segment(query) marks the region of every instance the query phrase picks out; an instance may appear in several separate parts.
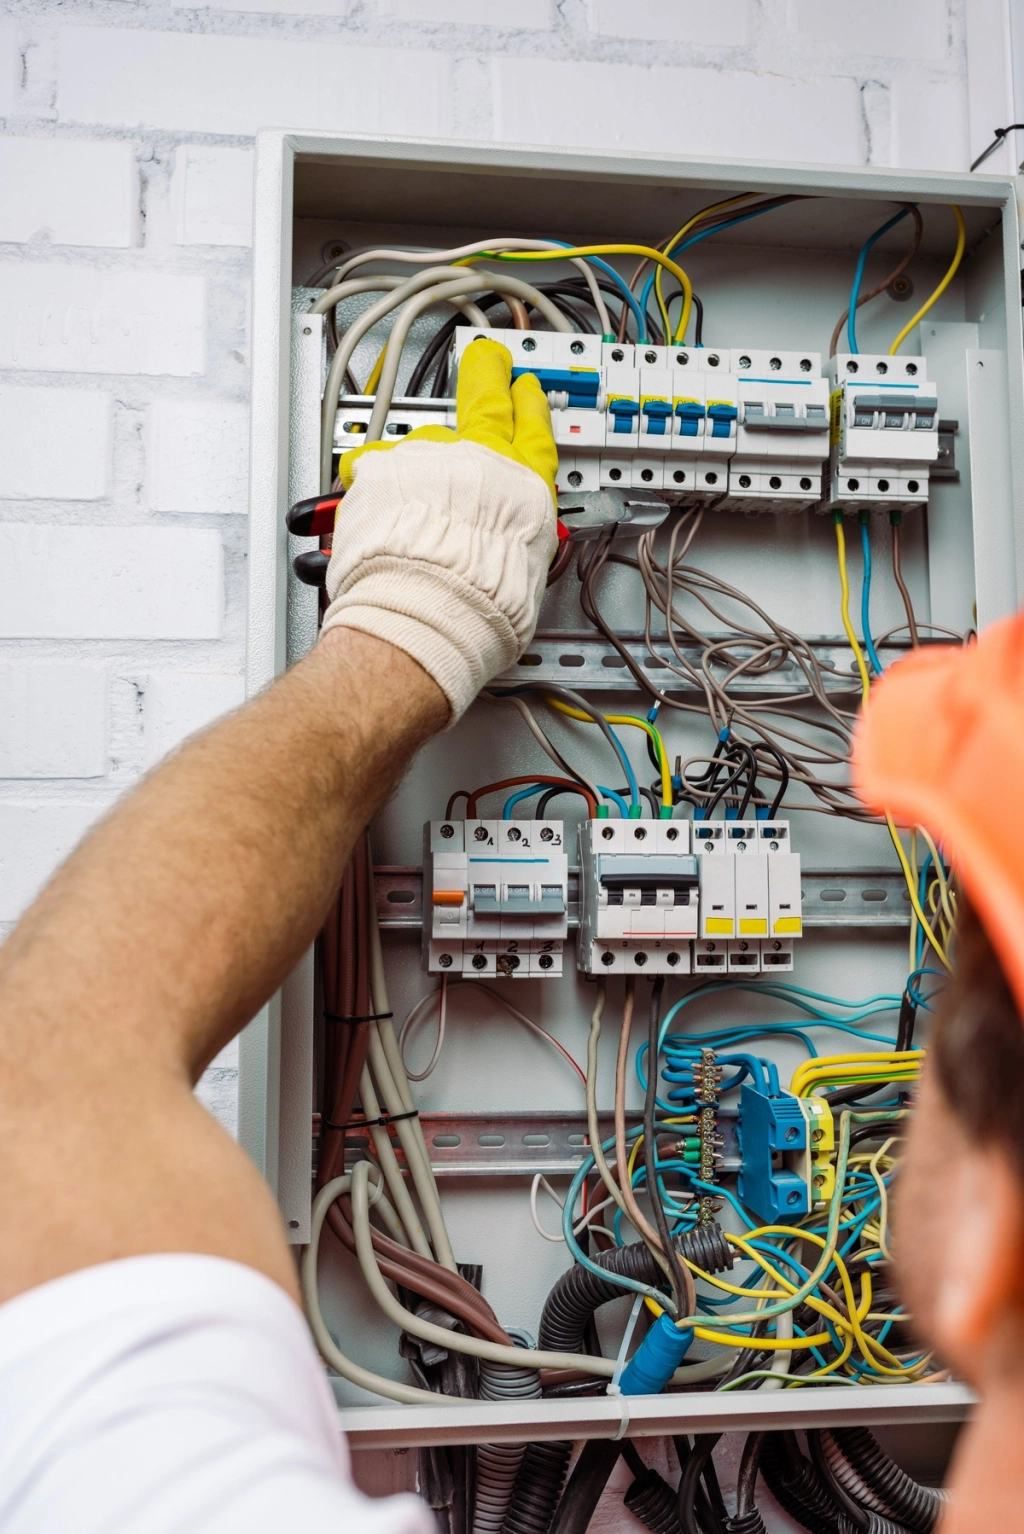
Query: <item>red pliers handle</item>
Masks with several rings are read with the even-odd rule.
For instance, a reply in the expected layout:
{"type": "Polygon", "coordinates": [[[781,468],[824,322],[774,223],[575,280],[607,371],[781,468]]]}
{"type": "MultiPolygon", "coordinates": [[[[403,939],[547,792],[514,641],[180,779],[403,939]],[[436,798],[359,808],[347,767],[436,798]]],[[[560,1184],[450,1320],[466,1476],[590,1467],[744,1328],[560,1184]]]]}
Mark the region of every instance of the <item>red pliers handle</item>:
{"type": "Polygon", "coordinates": [[[339,493],[309,498],[295,503],[286,514],[286,527],[291,534],[302,537],[323,537],[333,533],[337,509],[342,497],[339,493]]]}

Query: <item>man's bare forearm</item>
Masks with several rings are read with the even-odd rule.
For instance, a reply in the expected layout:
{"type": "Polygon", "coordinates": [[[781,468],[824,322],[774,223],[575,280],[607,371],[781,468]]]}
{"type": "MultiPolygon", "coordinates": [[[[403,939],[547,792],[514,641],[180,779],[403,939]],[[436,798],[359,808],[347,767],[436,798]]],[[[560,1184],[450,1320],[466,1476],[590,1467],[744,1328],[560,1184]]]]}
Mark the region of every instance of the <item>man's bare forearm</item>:
{"type": "Polygon", "coordinates": [[[287,1257],[273,1211],[249,1164],[193,1103],[190,1088],[202,1070],[280,984],[323,920],[356,837],[422,742],[446,724],[448,705],[433,680],[399,649],[346,628],[325,636],[310,656],[260,698],[197,738],[141,785],[80,846],[31,908],[0,954],[0,1250],[17,1252],[5,1275],[0,1263],[0,1298],[54,1274],[114,1256],[153,1250],[206,1250],[240,1258],[289,1284],[287,1257]]]}
{"type": "Polygon", "coordinates": [[[83,843],[28,914],[0,955],[0,1028],[14,1005],[22,1022],[53,1029],[73,1014],[76,1028],[127,1046],[166,1050],[169,1061],[181,1060],[194,1078],[271,994],[318,930],[355,838],[421,743],[445,724],[446,706],[438,688],[415,663],[389,645],[350,630],[326,636],[315,652],[259,699],[198,737],[143,784],[83,843]]]}

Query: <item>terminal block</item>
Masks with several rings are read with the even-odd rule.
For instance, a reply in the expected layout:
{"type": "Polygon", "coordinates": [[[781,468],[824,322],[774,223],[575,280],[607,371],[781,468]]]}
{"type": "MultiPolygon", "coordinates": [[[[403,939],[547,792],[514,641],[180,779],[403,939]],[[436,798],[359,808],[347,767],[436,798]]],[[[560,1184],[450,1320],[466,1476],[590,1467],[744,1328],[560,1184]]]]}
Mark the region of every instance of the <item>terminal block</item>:
{"type": "Polygon", "coordinates": [[[834,1127],[830,1108],[820,1097],[798,1097],[782,1090],[772,1095],[746,1083],[741,1087],[738,1127],[741,1164],[738,1185],[739,1198],[751,1212],[766,1223],[783,1223],[825,1205],[834,1192],[834,1127]]]}
{"type": "Polygon", "coordinates": [[[939,462],[938,398],[936,386],[928,381],[926,358],[841,354],[830,360],[828,368],[831,383],[830,410],[831,415],[828,505],[846,513],[877,508],[906,510],[927,504],[930,466],[939,462]]]}
{"type": "Polygon", "coordinates": [[[698,933],[698,880],[696,860],[689,851],[689,822],[600,821],[590,820],[580,826],[580,864],[581,870],[579,967],[589,975],[613,973],[687,974],[691,967],[690,942],[698,933]]]}
{"type": "Polygon", "coordinates": [[[699,933],[694,949],[694,971],[756,975],[763,972],[785,972],[793,969],[793,940],[802,936],[800,857],[790,849],[790,824],[785,820],[694,821],[692,831],[699,878],[699,933]]]}
{"type": "Polygon", "coordinates": [[[731,352],[730,372],[734,375],[739,401],[739,420],[734,453],[729,464],[729,500],[747,510],[806,509],[821,500],[822,472],[829,445],[829,388],[818,353],[735,348],[731,352]]]}
{"type": "Polygon", "coordinates": [[[479,977],[549,978],[562,974],[563,946],[568,930],[568,866],[562,821],[449,820],[429,822],[424,829],[424,965],[430,973],[471,975],[479,977]]]}

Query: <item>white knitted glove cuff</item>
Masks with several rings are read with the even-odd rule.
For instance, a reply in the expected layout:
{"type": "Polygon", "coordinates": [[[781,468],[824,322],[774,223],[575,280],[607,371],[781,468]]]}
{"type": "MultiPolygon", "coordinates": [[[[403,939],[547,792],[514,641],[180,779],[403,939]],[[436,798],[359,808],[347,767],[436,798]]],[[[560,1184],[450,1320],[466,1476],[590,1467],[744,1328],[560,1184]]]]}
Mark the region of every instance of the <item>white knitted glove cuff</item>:
{"type": "Polygon", "coordinates": [[[341,504],[327,582],[331,602],[322,627],[351,626],[390,642],[413,657],[435,680],[449,700],[454,721],[489,680],[516,660],[533,635],[548,566],[557,541],[552,501],[542,480],[533,471],[479,444],[461,441],[452,444],[416,442],[360,459],[353,487],[341,504]]]}

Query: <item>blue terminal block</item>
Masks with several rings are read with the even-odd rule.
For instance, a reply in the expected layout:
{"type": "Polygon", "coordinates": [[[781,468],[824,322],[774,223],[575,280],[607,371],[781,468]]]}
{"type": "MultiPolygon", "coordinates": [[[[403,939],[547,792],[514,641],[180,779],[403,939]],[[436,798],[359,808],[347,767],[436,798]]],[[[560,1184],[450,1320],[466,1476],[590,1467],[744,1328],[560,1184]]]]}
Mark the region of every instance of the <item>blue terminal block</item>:
{"type": "Polygon", "coordinates": [[[809,1212],[812,1205],[811,1190],[804,1178],[792,1169],[792,1162],[807,1149],[807,1127],[801,1103],[794,1095],[785,1092],[773,1097],[749,1085],[741,1087],[738,1129],[741,1163],[738,1185],[739,1199],[760,1219],[767,1223],[782,1223],[809,1212]]]}

